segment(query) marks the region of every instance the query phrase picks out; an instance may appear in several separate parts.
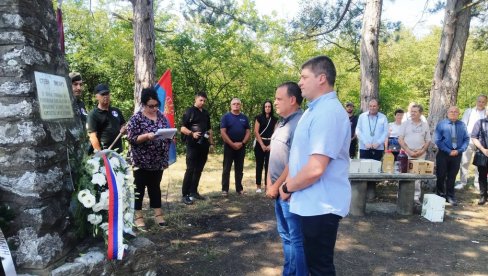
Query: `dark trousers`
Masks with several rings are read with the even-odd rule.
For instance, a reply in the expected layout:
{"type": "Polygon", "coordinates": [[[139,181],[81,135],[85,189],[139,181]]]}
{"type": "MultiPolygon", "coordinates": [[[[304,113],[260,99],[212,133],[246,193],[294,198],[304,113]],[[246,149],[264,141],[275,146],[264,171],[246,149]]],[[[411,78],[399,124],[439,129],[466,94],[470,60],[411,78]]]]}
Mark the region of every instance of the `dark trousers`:
{"type": "Polygon", "coordinates": [[[197,144],[193,145],[187,145],[186,152],[186,166],[187,166],[184,177],[182,187],[182,195],[185,196],[198,193],[198,187],[201,175],[204,167],[207,161],[209,149],[209,145],[206,143],[202,145],[197,144]]]}
{"type": "MultiPolygon", "coordinates": [[[[254,151],[256,162],[256,184],[261,187],[262,181],[262,174],[263,168],[264,166],[265,183],[266,183],[269,158],[270,152],[268,151],[264,152],[261,147],[259,143],[256,143],[256,146],[254,147],[254,151]]],[[[263,142],[267,147],[271,141],[267,140],[263,140],[263,142]]]]}
{"type": "Polygon", "coordinates": [[[224,143],[224,157],[223,161],[222,184],[222,191],[229,192],[229,182],[231,167],[234,162],[235,180],[236,192],[239,192],[243,190],[242,181],[243,175],[243,171],[245,152],[245,148],[244,146],[238,150],[234,150],[228,145],[224,143]]]}
{"type": "Polygon", "coordinates": [[[359,139],[355,138],[351,140],[350,144],[349,155],[350,153],[350,158],[353,159],[357,157],[358,141],[358,140],[359,139]]]}
{"type": "MultiPolygon", "coordinates": [[[[457,156],[451,156],[443,151],[439,151],[436,156],[436,167],[437,165],[436,174],[437,179],[436,184],[437,194],[443,196],[450,197],[454,198],[455,194],[454,185],[456,176],[459,170],[462,154],[460,154],[457,156]]],[[[485,178],[486,180],[486,173],[485,178]]]]}
{"type": "Polygon", "coordinates": [[[310,216],[301,216],[302,230],[304,241],[304,248],[305,256],[310,275],[324,276],[327,275],[335,275],[334,256],[334,251],[339,223],[341,217],[333,214],[324,214],[326,215],[310,216]]]}
{"type": "Polygon", "coordinates": [[[145,193],[145,188],[147,187],[149,197],[150,201],[150,208],[161,208],[161,194],[160,185],[163,173],[163,170],[150,170],[138,169],[133,172],[134,177],[135,189],[135,201],[134,210],[142,210],[142,203],[145,193]]]}
{"type": "Polygon", "coordinates": [[[479,178],[479,183],[480,195],[483,196],[488,196],[487,191],[487,179],[488,167],[476,167],[478,168],[479,178]]]}
{"type": "Polygon", "coordinates": [[[376,150],[370,149],[366,150],[360,149],[360,159],[371,159],[379,161],[381,162],[384,151],[382,150],[376,150]]]}

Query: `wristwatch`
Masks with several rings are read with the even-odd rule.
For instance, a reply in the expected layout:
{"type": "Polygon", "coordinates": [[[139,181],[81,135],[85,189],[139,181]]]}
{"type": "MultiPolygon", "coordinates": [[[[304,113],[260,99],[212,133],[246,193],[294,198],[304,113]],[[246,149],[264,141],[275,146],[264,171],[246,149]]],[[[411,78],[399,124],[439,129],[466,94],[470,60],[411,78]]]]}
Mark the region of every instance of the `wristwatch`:
{"type": "Polygon", "coordinates": [[[284,193],[289,194],[293,193],[291,192],[289,192],[287,188],[287,182],[284,182],[282,185],[282,189],[284,193]]]}

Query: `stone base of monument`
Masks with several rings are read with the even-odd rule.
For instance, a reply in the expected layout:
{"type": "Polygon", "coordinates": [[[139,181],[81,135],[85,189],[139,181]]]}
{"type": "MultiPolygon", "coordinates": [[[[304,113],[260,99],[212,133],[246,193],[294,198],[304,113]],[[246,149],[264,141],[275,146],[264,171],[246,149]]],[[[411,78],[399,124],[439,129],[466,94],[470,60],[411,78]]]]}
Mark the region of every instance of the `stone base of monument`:
{"type": "Polygon", "coordinates": [[[162,275],[163,270],[162,257],[158,246],[148,239],[143,237],[136,237],[128,242],[129,246],[123,260],[108,260],[105,244],[101,241],[98,245],[94,245],[78,252],[72,253],[77,255],[77,257],[70,257],[68,261],[59,263],[52,266],[41,271],[21,271],[20,273],[35,275],[66,276],[79,275],[162,275]]]}

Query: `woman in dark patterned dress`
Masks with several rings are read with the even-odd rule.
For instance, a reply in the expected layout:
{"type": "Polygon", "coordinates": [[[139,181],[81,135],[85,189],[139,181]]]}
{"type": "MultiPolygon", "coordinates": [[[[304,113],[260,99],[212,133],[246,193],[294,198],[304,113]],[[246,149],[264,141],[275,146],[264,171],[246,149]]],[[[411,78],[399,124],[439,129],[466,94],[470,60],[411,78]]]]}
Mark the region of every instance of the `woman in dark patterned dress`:
{"type": "Polygon", "coordinates": [[[168,155],[171,139],[160,139],[154,134],[158,129],[169,128],[169,122],[159,110],[160,103],[156,91],[152,88],[147,88],[142,90],[141,95],[141,100],[142,108],[129,121],[127,130],[130,147],[129,153],[130,161],[133,167],[133,171],[136,196],[134,210],[135,208],[135,219],[134,223],[137,229],[145,232],[145,225],[142,210],[142,203],[146,186],[148,191],[150,206],[154,211],[154,218],[157,224],[161,226],[165,225],[163,214],[161,207],[161,196],[160,183],[162,178],[163,170],[168,167],[168,155]]]}

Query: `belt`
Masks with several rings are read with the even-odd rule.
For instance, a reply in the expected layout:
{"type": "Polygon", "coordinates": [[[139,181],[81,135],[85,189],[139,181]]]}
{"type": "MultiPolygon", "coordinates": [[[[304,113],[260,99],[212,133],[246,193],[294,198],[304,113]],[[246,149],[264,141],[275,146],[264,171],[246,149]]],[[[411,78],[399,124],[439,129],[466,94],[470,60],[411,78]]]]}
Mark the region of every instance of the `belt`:
{"type": "Polygon", "coordinates": [[[265,138],[261,137],[262,140],[271,140],[271,138],[265,138]]]}

